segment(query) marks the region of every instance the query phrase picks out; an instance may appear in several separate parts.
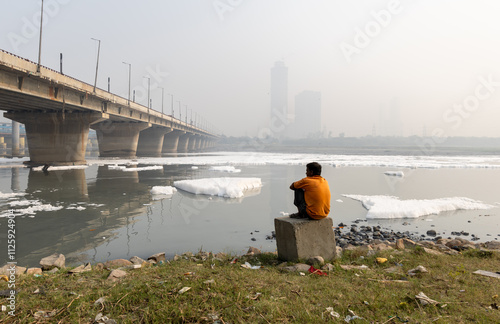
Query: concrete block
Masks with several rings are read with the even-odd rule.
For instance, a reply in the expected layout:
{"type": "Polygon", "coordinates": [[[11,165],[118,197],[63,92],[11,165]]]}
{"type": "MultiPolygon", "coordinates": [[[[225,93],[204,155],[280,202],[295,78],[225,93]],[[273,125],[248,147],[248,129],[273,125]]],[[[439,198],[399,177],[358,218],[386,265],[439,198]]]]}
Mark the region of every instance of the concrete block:
{"type": "Polygon", "coordinates": [[[336,253],[335,236],[333,229],[333,223],[332,219],[328,217],[321,220],[297,219],[286,217],[281,217],[274,220],[278,255],[279,259],[289,261],[296,261],[300,259],[308,259],[315,256],[321,256],[326,260],[330,260],[334,258],[336,253]]]}

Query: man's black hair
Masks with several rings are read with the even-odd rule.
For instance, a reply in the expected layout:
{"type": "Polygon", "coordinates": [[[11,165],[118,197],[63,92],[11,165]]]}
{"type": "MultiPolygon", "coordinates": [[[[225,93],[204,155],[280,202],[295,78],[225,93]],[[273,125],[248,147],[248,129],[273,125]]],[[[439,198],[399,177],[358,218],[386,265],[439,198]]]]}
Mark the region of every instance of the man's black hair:
{"type": "Polygon", "coordinates": [[[308,170],[312,171],[313,175],[321,175],[321,172],[322,168],[320,164],[316,162],[311,162],[306,165],[307,169],[310,169],[308,170]]]}

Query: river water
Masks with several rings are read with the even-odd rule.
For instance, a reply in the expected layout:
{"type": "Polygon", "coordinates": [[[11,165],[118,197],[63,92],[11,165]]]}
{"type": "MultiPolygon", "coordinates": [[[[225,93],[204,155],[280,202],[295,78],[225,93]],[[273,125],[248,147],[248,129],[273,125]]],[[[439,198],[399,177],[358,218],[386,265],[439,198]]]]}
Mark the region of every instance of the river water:
{"type": "Polygon", "coordinates": [[[331,216],[335,225],[341,223],[350,224],[356,220],[366,221],[360,225],[379,225],[383,228],[423,235],[431,228],[446,238],[454,231],[466,231],[484,241],[500,239],[500,157],[404,157],[340,156],[255,153],[213,153],[209,154],[130,160],[110,160],[88,159],[89,165],[83,169],[36,171],[23,167],[21,161],[0,160],[0,244],[4,251],[0,253],[0,265],[8,263],[7,244],[8,220],[6,216],[13,210],[15,214],[15,260],[21,266],[37,266],[41,258],[56,252],[64,254],[68,264],[75,265],[81,262],[98,262],[119,258],[129,258],[135,255],[145,258],[155,253],[164,252],[170,257],[177,253],[200,250],[218,252],[244,253],[250,245],[266,251],[276,251],[276,241],[265,239],[274,229],[274,218],[281,217],[283,212],[294,212],[292,192],[288,188],[292,182],[305,176],[305,163],[315,160],[323,164],[323,176],[328,180],[332,193],[331,216]],[[395,196],[403,200],[413,199],[418,200],[463,197],[489,204],[492,208],[477,210],[453,210],[416,218],[366,219],[367,211],[359,201],[344,197],[346,195],[395,196]],[[159,198],[150,193],[152,186],[173,186],[174,181],[217,177],[256,177],[262,180],[262,188],[247,192],[242,198],[227,198],[196,195],[179,190],[170,197],[159,198]],[[111,167],[116,164],[138,166],[162,166],[155,170],[125,171],[111,167]],[[242,172],[232,173],[209,170],[212,165],[231,165],[242,172]],[[387,176],[385,171],[398,171],[404,173],[403,177],[387,176]],[[23,194],[12,198],[10,193],[23,194]]]}

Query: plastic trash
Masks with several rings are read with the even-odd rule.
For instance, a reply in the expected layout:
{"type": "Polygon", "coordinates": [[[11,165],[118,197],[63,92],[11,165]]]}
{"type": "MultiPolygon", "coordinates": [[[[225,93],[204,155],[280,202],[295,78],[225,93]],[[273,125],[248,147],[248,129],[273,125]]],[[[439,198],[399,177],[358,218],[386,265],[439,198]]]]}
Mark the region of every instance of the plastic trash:
{"type": "Polygon", "coordinates": [[[312,266],[311,266],[308,271],[312,274],[327,276],[328,274],[324,272],[319,269],[317,269],[312,266]]]}
{"type": "Polygon", "coordinates": [[[387,258],[378,257],[377,256],[376,261],[378,264],[383,264],[383,263],[387,262],[387,258]]]}
{"type": "Polygon", "coordinates": [[[327,307],[326,310],[331,316],[336,318],[340,318],[340,314],[334,311],[333,307],[327,307]]]}
{"type": "Polygon", "coordinates": [[[247,269],[261,269],[261,266],[252,266],[250,263],[246,262],[240,266],[247,269]]]}
{"type": "Polygon", "coordinates": [[[192,288],[190,287],[183,287],[182,289],[178,291],[178,294],[182,294],[186,292],[192,288]]]}

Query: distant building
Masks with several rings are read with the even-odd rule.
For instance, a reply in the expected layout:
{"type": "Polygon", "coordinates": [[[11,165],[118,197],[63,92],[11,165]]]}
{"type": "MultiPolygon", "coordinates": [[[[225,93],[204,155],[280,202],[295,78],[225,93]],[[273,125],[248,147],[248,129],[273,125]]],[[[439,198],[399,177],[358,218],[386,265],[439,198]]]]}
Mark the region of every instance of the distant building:
{"type": "Polygon", "coordinates": [[[292,137],[300,138],[315,137],[321,137],[321,92],[313,91],[304,91],[295,96],[295,122],[292,137]]]}
{"type": "Polygon", "coordinates": [[[288,69],[282,61],[277,61],[271,69],[271,84],[270,95],[271,101],[270,124],[270,128],[273,137],[281,138],[285,136],[287,128],[290,123],[290,120],[288,108],[288,69]]]}

